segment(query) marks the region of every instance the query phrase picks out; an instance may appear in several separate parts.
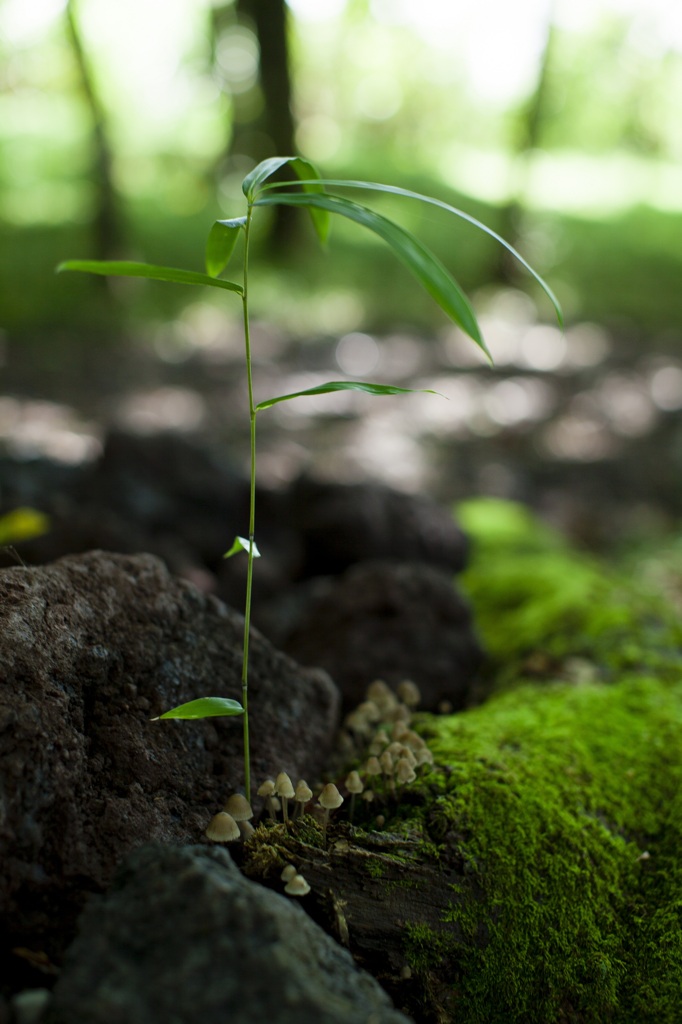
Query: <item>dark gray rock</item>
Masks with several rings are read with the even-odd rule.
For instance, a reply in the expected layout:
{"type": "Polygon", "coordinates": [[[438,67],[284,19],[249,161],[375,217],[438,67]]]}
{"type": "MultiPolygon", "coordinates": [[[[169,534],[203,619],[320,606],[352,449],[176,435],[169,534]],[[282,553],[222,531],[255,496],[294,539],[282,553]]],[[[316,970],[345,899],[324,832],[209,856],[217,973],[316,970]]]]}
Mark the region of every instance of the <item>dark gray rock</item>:
{"type": "MultiPolygon", "coordinates": [[[[150,839],[195,842],[229,793],[242,786],[242,718],[154,722],[149,719],[176,705],[200,696],[218,695],[240,699],[242,616],[171,575],[158,559],[148,555],[128,556],[91,552],[39,568],[13,568],[0,573],[0,952],[22,946],[58,957],[87,893],[103,889],[124,854],[150,839]]],[[[339,694],[324,672],[302,669],[253,631],[250,655],[250,704],[252,775],[254,782],[284,768],[294,777],[315,777],[324,766],[338,722],[339,694]]]]}
{"type": "Polygon", "coordinates": [[[110,892],[87,908],[46,1016],[45,1024],[224,1024],[255,1024],[407,1024],[408,1018],[393,1008],[388,997],[371,976],[357,968],[349,954],[332,940],[293,901],[245,879],[222,849],[202,847],[167,847],[152,844],[130,855],[110,892]]]}
{"type": "Polygon", "coordinates": [[[421,688],[423,709],[434,710],[445,700],[456,710],[468,705],[474,692],[474,677],[484,658],[472,626],[470,609],[449,575],[422,563],[392,563],[374,562],[357,565],[338,578],[323,578],[287,597],[281,604],[273,604],[260,625],[276,644],[303,664],[320,666],[330,673],[341,690],[347,709],[360,702],[370,681],[378,677],[393,685],[409,678],[421,688]]]}
{"type": "Polygon", "coordinates": [[[304,477],[293,484],[291,495],[291,521],[301,533],[304,547],[304,563],[302,575],[306,577],[340,573],[358,562],[371,560],[420,561],[454,573],[464,569],[468,554],[468,540],[449,512],[425,496],[405,494],[378,483],[362,483],[347,485],[320,482],[304,477]]]}

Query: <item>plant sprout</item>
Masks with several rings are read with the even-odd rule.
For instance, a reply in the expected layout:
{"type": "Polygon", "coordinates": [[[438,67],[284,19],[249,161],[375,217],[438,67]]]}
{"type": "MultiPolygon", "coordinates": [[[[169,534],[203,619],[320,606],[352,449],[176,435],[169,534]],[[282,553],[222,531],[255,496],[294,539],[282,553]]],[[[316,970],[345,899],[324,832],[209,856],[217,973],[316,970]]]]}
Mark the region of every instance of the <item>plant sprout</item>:
{"type": "Polygon", "coordinates": [[[514,248],[489,228],[462,211],[438,199],[390,185],[362,181],[322,179],[313,165],[301,157],[272,157],[258,164],[241,183],[247,206],[245,216],[215,221],[208,236],[205,257],[206,273],[126,261],[69,260],[60,264],[57,271],[79,271],[108,276],[137,277],[183,284],[219,288],[237,295],[242,302],[246,377],[250,425],[250,492],[248,536],[237,536],[224,557],[246,552],[247,565],[241,681],[242,687],[241,702],[221,697],[202,697],[166,711],[160,718],[195,719],[216,716],[243,715],[244,781],[247,800],[251,795],[248,690],[249,647],[254,559],[260,556],[255,540],[256,486],[256,423],[258,414],[281,402],[340,391],[357,391],[376,396],[404,395],[415,390],[384,384],[361,381],[333,381],[307,389],[255,402],[253,383],[249,305],[249,255],[252,221],[256,208],[283,205],[307,208],[320,242],[326,243],[331,213],[351,220],[380,236],[455,324],[465,332],[492,362],[469,300],[441,261],[409,231],[369,208],[346,197],[327,191],[331,188],[385,193],[433,205],[470,223],[499,241],[530,273],[549,296],[561,324],[561,309],[551,289],[514,248]],[[243,238],[241,283],[222,278],[239,238],[243,238]],[[297,176],[296,180],[272,182],[271,177],[287,164],[297,176]]]}

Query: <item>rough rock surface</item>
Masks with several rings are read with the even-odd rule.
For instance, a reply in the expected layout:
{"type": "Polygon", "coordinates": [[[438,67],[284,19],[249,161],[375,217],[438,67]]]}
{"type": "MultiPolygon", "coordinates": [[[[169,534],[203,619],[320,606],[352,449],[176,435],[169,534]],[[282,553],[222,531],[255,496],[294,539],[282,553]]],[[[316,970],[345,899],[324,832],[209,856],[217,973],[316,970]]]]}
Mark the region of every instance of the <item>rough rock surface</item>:
{"type": "Polygon", "coordinates": [[[279,647],[303,664],[322,666],[332,674],[349,708],[362,700],[369,682],[378,677],[393,685],[409,677],[421,688],[423,709],[434,710],[445,700],[454,710],[464,707],[472,696],[474,676],[483,656],[472,628],[470,608],[454,587],[449,575],[422,563],[367,562],[351,568],[340,577],[322,579],[300,593],[299,601],[289,601],[284,609],[273,607],[264,627],[279,647]]]}
{"type": "Polygon", "coordinates": [[[245,879],[224,851],[215,848],[148,846],[130,855],[110,892],[87,908],[55,992],[44,1024],[160,1024],[171,1020],[176,1024],[225,1024],[248,1024],[270,1021],[274,1024],[407,1024],[408,1018],[393,1008],[388,997],[370,975],[358,969],[349,954],[325,934],[295,902],[245,879]]]}
{"type": "MultiPolygon", "coordinates": [[[[156,557],[92,553],[63,559],[45,568],[13,568],[0,572],[0,896],[0,958],[17,946],[58,956],[87,893],[105,887],[124,853],[148,840],[195,841],[230,791],[242,785],[242,719],[151,722],[153,716],[197,696],[222,695],[240,699],[242,617],[215,599],[172,577],[156,557]]],[[[296,776],[315,776],[325,763],[338,721],[339,694],[324,672],[301,669],[254,631],[250,659],[250,708],[253,778],[257,780],[283,768],[296,776]]]]}

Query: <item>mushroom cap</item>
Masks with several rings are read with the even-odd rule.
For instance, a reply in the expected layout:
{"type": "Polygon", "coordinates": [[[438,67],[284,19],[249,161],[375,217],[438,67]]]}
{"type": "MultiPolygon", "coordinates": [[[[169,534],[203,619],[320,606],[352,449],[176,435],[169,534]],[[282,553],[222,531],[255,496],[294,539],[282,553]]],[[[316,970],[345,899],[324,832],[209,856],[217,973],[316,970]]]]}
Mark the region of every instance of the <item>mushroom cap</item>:
{"type": "Polygon", "coordinates": [[[205,832],[205,836],[215,842],[229,842],[234,841],[240,838],[239,826],[232,816],[227,812],[221,811],[214,816],[209,823],[205,832]]]}
{"type": "Polygon", "coordinates": [[[349,792],[353,794],[363,793],[364,785],[357,771],[354,770],[349,773],[345,780],[345,785],[349,792]]]}
{"type": "Polygon", "coordinates": [[[306,781],[301,779],[297,783],[294,795],[294,799],[296,802],[306,804],[313,796],[313,792],[307,784],[306,781]]]}
{"type": "Polygon", "coordinates": [[[369,685],[366,691],[366,699],[374,701],[378,698],[389,696],[393,696],[392,692],[386,682],[378,678],[369,685]]]}
{"type": "Polygon", "coordinates": [[[388,750],[383,753],[379,759],[379,763],[383,773],[388,775],[393,774],[394,768],[394,762],[392,754],[388,750]]]}
{"type": "Polygon", "coordinates": [[[397,686],[397,693],[400,700],[406,705],[411,708],[415,708],[420,703],[421,697],[420,691],[416,684],[410,680],[404,680],[397,686]]]}
{"type": "Polygon", "coordinates": [[[394,741],[404,741],[405,737],[409,735],[410,731],[405,721],[396,722],[391,731],[391,739],[394,741]]]}
{"type": "Polygon", "coordinates": [[[271,796],[275,793],[275,782],[271,779],[266,779],[257,790],[257,795],[262,797],[266,797],[271,796]]]}
{"type": "Polygon", "coordinates": [[[310,886],[303,876],[299,874],[295,874],[287,883],[284,890],[288,895],[303,896],[307,894],[311,891],[310,886]]]}
{"type": "Polygon", "coordinates": [[[293,799],[295,794],[293,785],[290,778],[286,772],[280,772],[277,777],[275,784],[275,791],[277,795],[286,799],[293,799]]]}
{"type": "Polygon", "coordinates": [[[362,716],[367,722],[373,723],[381,720],[381,711],[375,702],[371,700],[366,700],[357,706],[356,711],[357,714],[362,716]]]}
{"type": "Polygon", "coordinates": [[[412,730],[408,730],[407,734],[402,740],[415,751],[421,749],[426,746],[424,739],[418,734],[412,730]]]}
{"type": "Polygon", "coordinates": [[[291,864],[286,864],[282,871],[280,876],[283,881],[287,883],[291,881],[297,874],[296,868],[291,864]]]}
{"type": "Polygon", "coordinates": [[[416,774],[410,762],[407,758],[401,758],[397,763],[395,770],[396,777],[400,783],[405,784],[414,781],[416,777],[416,774]]]}
{"type": "Polygon", "coordinates": [[[255,833],[255,829],[249,820],[238,821],[238,825],[242,839],[247,840],[255,833]]]}
{"type": "Polygon", "coordinates": [[[224,806],[224,810],[228,813],[238,822],[243,821],[247,821],[253,817],[253,811],[249,802],[241,793],[234,793],[228,799],[224,806]]]}
{"type": "Polygon", "coordinates": [[[370,776],[373,776],[382,774],[382,768],[379,759],[375,756],[370,756],[367,761],[365,767],[365,773],[370,776]]]}
{"type": "Polygon", "coordinates": [[[318,799],[321,806],[326,809],[335,809],[341,806],[343,802],[343,798],[335,785],[329,782],[323,789],[318,799]]]}
{"type": "Polygon", "coordinates": [[[428,747],[425,746],[417,751],[416,758],[417,767],[425,764],[434,764],[434,758],[432,752],[428,747]]]}

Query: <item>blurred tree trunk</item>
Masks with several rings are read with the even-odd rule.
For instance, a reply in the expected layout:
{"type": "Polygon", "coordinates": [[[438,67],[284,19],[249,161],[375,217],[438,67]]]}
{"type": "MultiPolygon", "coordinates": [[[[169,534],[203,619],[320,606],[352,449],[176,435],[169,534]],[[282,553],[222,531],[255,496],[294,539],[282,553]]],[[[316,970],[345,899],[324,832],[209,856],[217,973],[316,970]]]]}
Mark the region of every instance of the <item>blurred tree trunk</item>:
{"type": "Polygon", "coordinates": [[[107,129],[105,113],[94,84],[79,25],[76,0],[67,0],[65,11],[67,36],[77,70],[80,95],[88,110],[91,122],[91,135],[93,150],[93,164],[92,169],[95,188],[95,207],[93,221],[94,253],[97,258],[106,259],[115,254],[121,240],[122,231],[112,172],[113,155],[107,129]]]}
{"type": "Polygon", "coordinates": [[[292,94],[287,36],[287,7],[284,0],[237,0],[237,11],[239,18],[250,21],[254,27],[260,49],[259,77],[264,99],[264,106],[256,124],[272,141],[273,151],[269,155],[289,155],[295,152],[294,136],[295,132],[291,103],[292,94]]]}
{"type": "MultiPolygon", "coordinates": [[[[285,0],[236,0],[236,4],[214,9],[212,19],[215,46],[224,27],[234,24],[234,12],[239,23],[246,25],[254,31],[259,47],[258,89],[260,93],[260,103],[249,103],[249,96],[237,95],[233,97],[235,111],[231,147],[232,155],[245,155],[257,161],[276,155],[291,155],[296,152],[288,39],[288,10],[285,0]],[[255,111],[248,115],[249,107],[255,111]]],[[[286,207],[278,207],[274,213],[270,241],[275,250],[282,249],[289,245],[297,222],[296,210],[286,207]]]]}

